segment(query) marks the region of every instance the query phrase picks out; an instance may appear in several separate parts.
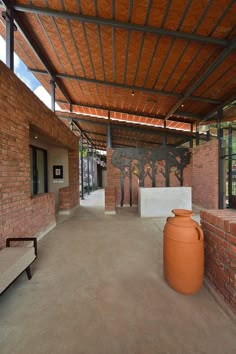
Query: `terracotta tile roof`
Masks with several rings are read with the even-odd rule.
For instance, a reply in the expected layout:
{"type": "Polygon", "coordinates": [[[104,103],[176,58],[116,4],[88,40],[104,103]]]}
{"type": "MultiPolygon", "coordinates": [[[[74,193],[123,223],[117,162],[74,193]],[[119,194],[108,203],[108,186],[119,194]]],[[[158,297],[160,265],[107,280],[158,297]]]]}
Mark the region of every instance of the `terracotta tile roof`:
{"type": "MultiPolygon", "coordinates": [[[[236,47],[235,42],[236,2],[231,0],[201,2],[197,0],[188,1],[174,0],[170,2],[155,0],[151,1],[101,0],[88,1],[84,0],[77,1],[39,0],[35,1],[17,0],[12,7],[12,14],[18,29],[15,33],[15,49],[17,53],[36,76],[45,88],[50,92],[50,81],[52,77],[56,82],[56,100],[62,110],[85,116],[106,118],[109,112],[112,120],[119,124],[134,126],[146,131],[145,124],[149,125],[149,132],[139,137],[140,141],[160,143],[161,135],[154,141],[150,131],[158,129],[163,132],[175,129],[182,134],[169,135],[167,142],[176,146],[188,138],[187,132],[194,131],[196,124],[203,124],[214,117],[214,112],[235,101],[236,77],[236,47]]],[[[0,22],[0,34],[5,35],[5,20],[1,15],[0,22]]],[[[113,136],[118,145],[125,142],[120,133],[113,136]]],[[[133,136],[127,128],[126,135],[132,141],[133,136]]],[[[78,119],[71,113],[67,113],[67,118],[78,119]]],[[[11,1],[3,0],[3,4],[10,7],[11,1]]],[[[97,141],[106,140],[100,135],[97,141]]],[[[102,134],[97,126],[97,135],[102,134]]],[[[90,138],[95,142],[95,134],[90,138]]],[[[233,119],[232,114],[224,113],[233,119]]]]}

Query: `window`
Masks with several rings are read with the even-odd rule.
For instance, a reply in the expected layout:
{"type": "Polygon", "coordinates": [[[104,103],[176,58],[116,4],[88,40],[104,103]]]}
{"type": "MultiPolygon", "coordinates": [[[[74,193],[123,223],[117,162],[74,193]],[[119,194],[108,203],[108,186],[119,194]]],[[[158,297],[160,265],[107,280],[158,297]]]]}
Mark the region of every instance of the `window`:
{"type": "Polygon", "coordinates": [[[33,146],[30,146],[30,166],[31,188],[31,194],[34,195],[48,192],[48,188],[47,167],[47,151],[33,146]]]}

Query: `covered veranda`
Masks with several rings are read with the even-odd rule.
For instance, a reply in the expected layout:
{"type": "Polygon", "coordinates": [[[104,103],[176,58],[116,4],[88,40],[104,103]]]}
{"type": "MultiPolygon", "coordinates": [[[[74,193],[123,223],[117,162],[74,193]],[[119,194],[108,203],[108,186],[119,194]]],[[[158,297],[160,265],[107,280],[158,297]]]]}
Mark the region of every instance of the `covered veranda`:
{"type": "Polygon", "coordinates": [[[1,354],[38,354],[42,353],[67,354],[83,353],[90,354],[113,354],[138,353],[142,354],[173,353],[196,353],[233,354],[236,350],[236,334],[235,321],[219,304],[205,286],[196,295],[186,296],[177,293],[168,286],[163,278],[162,249],[162,231],[166,218],[139,218],[135,208],[120,209],[116,216],[104,216],[104,190],[98,190],[87,196],[73,216],[64,216],[59,219],[56,228],[39,242],[39,256],[32,266],[33,276],[30,282],[24,273],[0,298],[1,354]]]}
{"type": "Polygon", "coordinates": [[[236,104],[236,45],[235,36],[236,2],[231,0],[188,0],[145,1],[107,0],[81,1],[43,0],[0,0],[0,33],[6,40],[6,65],[0,62],[0,250],[6,246],[6,237],[41,236],[48,233],[39,243],[39,256],[32,266],[33,278],[28,282],[24,273],[0,298],[0,351],[5,354],[38,353],[118,353],[236,353],[235,319],[230,309],[236,309],[236,219],[235,215],[236,201],[236,104]],[[173,291],[163,280],[162,235],[165,218],[139,218],[136,207],[141,179],[144,187],[192,187],[192,201],[202,209],[214,210],[215,214],[205,216],[205,274],[207,279],[201,291],[192,296],[183,296],[173,291]],[[85,149],[88,158],[98,151],[107,156],[107,185],[105,203],[102,190],[92,191],[89,196],[89,167],[87,171],[87,191],[80,190],[79,171],[81,176],[85,149]],[[14,51],[18,54],[28,68],[51,95],[51,109],[47,108],[14,74],[14,51]],[[114,151],[126,152],[144,150],[143,159],[131,158],[128,164],[111,163],[114,151]],[[175,165],[167,165],[174,152],[186,150],[187,154],[175,156],[175,165]],[[162,158],[146,160],[146,151],[153,157],[155,150],[161,152],[162,158]],[[182,156],[188,166],[177,168],[182,156]],[[104,215],[104,211],[113,213],[117,215],[104,215]],[[56,103],[61,108],[56,112],[56,103]],[[58,217],[57,211],[65,214],[58,217]]]}

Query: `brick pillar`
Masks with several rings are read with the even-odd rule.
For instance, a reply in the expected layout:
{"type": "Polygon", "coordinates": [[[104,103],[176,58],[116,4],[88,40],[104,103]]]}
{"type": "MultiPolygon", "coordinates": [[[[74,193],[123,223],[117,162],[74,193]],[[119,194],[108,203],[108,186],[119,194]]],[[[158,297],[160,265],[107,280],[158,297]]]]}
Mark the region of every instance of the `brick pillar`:
{"type": "Polygon", "coordinates": [[[69,186],[67,187],[61,188],[59,191],[59,208],[61,212],[64,211],[68,211],[76,207],[79,203],[79,161],[78,148],[77,150],[73,150],[68,152],[69,172],[69,186]]]}
{"type": "Polygon", "coordinates": [[[69,172],[69,184],[72,185],[79,186],[79,157],[78,150],[68,151],[69,172]]]}
{"type": "Polygon", "coordinates": [[[71,208],[72,208],[76,207],[79,203],[80,198],[79,197],[79,157],[78,148],[77,150],[69,151],[68,155],[69,169],[69,183],[72,190],[72,194],[71,198],[72,198],[71,204],[71,208]]]}
{"type": "Polygon", "coordinates": [[[201,211],[201,226],[203,230],[205,239],[205,274],[210,283],[213,287],[221,296],[231,309],[236,313],[236,213],[228,210],[208,210],[206,211],[201,211]]]}
{"type": "Polygon", "coordinates": [[[107,186],[105,189],[105,214],[116,214],[116,200],[115,187],[111,187],[107,186]]]}

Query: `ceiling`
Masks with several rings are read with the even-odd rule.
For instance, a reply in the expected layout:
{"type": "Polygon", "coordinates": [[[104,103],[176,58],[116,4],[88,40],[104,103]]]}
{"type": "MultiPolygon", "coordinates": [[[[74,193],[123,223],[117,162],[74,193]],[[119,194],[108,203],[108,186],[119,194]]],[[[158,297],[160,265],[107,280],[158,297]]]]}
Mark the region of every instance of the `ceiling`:
{"type": "MultiPolygon", "coordinates": [[[[236,0],[161,0],[89,0],[56,0],[12,1],[2,0],[2,10],[11,9],[7,12],[13,16],[17,30],[14,34],[16,52],[45,88],[50,92],[50,79],[56,83],[56,101],[64,112],[56,112],[67,124],[72,118],[76,125],[76,131],[81,130],[94,147],[106,149],[107,124],[111,123],[112,146],[158,146],[166,139],[167,144],[175,146],[180,145],[195,137],[196,124],[204,124],[216,119],[215,112],[224,109],[225,119],[236,120],[236,0]]],[[[0,16],[0,33],[5,37],[5,18],[0,16]]]]}

